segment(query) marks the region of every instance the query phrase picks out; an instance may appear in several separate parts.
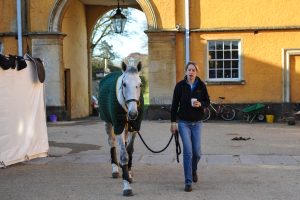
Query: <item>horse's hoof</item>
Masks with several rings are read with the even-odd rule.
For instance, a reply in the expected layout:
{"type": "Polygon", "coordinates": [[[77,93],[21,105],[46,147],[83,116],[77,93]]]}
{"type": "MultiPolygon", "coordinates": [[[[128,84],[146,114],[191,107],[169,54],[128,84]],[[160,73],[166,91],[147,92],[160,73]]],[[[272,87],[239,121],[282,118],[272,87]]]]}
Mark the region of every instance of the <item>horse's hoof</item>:
{"type": "Polygon", "coordinates": [[[127,180],[123,180],[123,196],[133,196],[132,189],[129,182],[127,180]]]}
{"type": "Polygon", "coordinates": [[[119,172],[115,172],[113,173],[112,174],[112,178],[119,178],[119,172]]]}
{"type": "Polygon", "coordinates": [[[112,166],[112,178],[118,178],[119,176],[119,170],[118,165],[117,165],[113,163],[112,166]]]}
{"type": "Polygon", "coordinates": [[[131,189],[129,190],[123,190],[123,196],[133,196],[133,193],[131,189]]]}

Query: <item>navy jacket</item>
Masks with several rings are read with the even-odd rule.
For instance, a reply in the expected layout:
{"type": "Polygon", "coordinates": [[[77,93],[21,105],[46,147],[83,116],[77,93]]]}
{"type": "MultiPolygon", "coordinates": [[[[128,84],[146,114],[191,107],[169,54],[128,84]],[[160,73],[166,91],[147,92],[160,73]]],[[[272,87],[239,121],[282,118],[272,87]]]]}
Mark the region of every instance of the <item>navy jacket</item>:
{"type": "Polygon", "coordinates": [[[210,101],[206,86],[202,80],[198,77],[196,77],[197,83],[196,87],[192,90],[190,85],[187,83],[186,76],[185,79],[177,83],[174,90],[171,111],[171,122],[176,122],[176,118],[181,120],[194,122],[202,120],[204,111],[204,108],[209,106],[210,102],[210,101]],[[195,98],[199,101],[201,102],[201,107],[197,108],[191,106],[191,98],[195,98]]]}

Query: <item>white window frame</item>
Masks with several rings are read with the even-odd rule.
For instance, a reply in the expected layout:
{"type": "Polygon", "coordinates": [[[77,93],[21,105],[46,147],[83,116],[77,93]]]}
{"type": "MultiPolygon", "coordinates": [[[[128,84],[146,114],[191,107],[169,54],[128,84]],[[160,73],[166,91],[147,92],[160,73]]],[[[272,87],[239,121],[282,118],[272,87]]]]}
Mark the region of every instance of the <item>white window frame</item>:
{"type": "MultiPolygon", "coordinates": [[[[242,68],[241,49],[241,40],[239,39],[215,39],[211,40],[207,40],[207,51],[206,49],[207,55],[207,65],[206,81],[209,82],[241,82],[242,80],[242,68]],[[232,77],[226,78],[224,76],[225,72],[224,72],[226,68],[224,66],[224,61],[232,61],[238,61],[238,69],[237,67],[238,73],[238,77],[234,78],[233,78],[231,73],[231,76],[232,77]],[[222,66],[223,72],[223,77],[221,78],[210,78],[210,61],[219,62],[217,61],[223,62],[223,68],[222,66]],[[229,59],[225,59],[224,57],[224,53],[225,51],[229,52],[228,51],[232,52],[234,49],[233,50],[231,45],[230,48],[231,49],[226,50],[224,47],[224,43],[228,43],[229,42],[237,42],[238,44],[238,58],[236,59],[231,58],[229,59]],[[223,57],[222,59],[216,58],[217,56],[213,59],[210,58],[210,44],[211,42],[220,43],[221,41],[222,45],[222,50],[218,50],[216,49],[211,51],[215,51],[216,53],[222,51],[223,53],[223,57]]],[[[231,62],[230,69],[232,73],[232,62],[231,62]]],[[[215,69],[216,71],[216,77],[217,75],[217,65],[215,69]]]]}

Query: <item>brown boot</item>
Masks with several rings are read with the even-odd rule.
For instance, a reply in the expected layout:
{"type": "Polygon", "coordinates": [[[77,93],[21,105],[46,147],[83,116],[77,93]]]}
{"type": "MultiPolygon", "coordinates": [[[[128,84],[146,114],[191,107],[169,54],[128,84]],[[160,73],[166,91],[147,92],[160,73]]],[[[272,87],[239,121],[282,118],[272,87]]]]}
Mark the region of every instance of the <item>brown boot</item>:
{"type": "Polygon", "coordinates": [[[193,182],[197,182],[198,180],[197,171],[193,171],[192,176],[193,174],[193,182]]]}
{"type": "Polygon", "coordinates": [[[192,186],[190,185],[185,185],[185,187],[184,191],[187,192],[191,192],[192,190],[192,186]]]}

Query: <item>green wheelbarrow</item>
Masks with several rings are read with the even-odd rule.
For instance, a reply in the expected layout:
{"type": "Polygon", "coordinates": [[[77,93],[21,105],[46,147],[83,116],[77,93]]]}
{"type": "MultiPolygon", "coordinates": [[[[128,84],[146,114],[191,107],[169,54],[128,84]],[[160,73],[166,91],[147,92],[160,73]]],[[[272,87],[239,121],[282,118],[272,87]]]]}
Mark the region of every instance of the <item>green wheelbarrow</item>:
{"type": "Polygon", "coordinates": [[[260,121],[264,120],[264,115],[262,114],[262,110],[264,110],[266,106],[264,104],[260,103],[255,103],[257,104],[250,105],[242,109],[237,109],[243,113],[243,120],[244,118],[247,122],[252,123],[255,118],[256,118],[260,121]]]}

